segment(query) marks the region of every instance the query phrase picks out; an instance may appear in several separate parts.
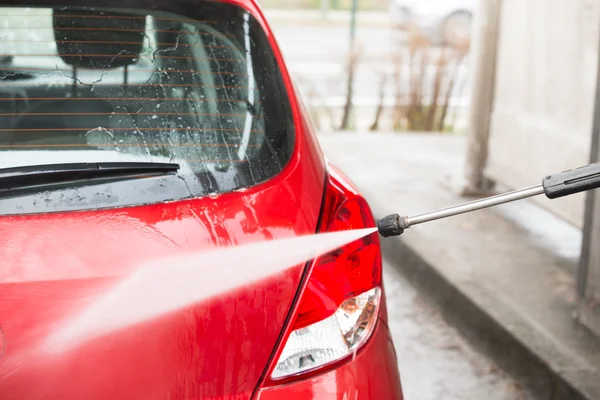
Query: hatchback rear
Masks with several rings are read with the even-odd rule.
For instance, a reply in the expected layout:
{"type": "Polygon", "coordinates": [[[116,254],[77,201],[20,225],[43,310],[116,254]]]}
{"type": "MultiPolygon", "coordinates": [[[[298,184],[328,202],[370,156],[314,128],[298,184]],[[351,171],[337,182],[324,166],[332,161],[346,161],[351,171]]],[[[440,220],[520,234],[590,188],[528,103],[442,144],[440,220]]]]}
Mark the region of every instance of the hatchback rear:
{"type": "MultiPolygon", "coordinates": [[[[302,265],[292,266],[277,274],[126,328],[100,335],[67,350],[48,354],[44,349],[47,338],[137,266],[147,261],[166,260],[161,268],[169,269],[171,257],[261,241],[375,226],[368,205],[344,175],[325,162],[270,31],[255,4],[249,1],[125,0],[119,4],[108,0],[61,2],[33,0],[26,3],[0,1],[0,265],[0,399],[239,399],[262,398],[402,398],[395,356],[387,328],[378,237],[375,233],[302,265]]],[[[232,275],[241,268],[258,268],[260,259],[229,266],[232,275]]],[[[94,321],[99,330],[106,321],[94,321]]]]}

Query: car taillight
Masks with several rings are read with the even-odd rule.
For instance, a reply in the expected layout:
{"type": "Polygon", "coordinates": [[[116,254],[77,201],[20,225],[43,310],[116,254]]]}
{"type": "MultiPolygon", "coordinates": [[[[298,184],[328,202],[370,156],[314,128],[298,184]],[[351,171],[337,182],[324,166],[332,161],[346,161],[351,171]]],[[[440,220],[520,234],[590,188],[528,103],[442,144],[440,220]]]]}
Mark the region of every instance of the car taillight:
{"type": "MultiPolygon", "coordinates": [[[[374,233],[316,259],[312,263],[307,285],[300,298],[287,335],[278,352],[275,365],[271,368],[270,379],[271,383],[279,383],[283,380],[289,380],[313,371],[321,370],[350,356],[367,341],[377,321],[380,303],[382,267],[378,234],[374,233]]],[[[374,227],[375,223],[368,204],[356,191],[337,174],[331,174],[328,179],[322,213],[320,232],[330,232],[374,227]]]]}

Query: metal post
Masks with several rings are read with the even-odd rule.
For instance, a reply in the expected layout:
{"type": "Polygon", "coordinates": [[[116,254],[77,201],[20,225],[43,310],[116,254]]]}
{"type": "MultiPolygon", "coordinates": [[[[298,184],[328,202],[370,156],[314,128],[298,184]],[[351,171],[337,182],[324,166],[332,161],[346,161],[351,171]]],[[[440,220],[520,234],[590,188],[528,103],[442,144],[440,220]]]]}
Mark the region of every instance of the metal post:
{"type": "Polygon", "coordinates": [[[330,0],[321,0],[321,5],[322,19],[327,20],[329,17],[330,4],[330,0]]]}
{"type": "MultiPolygon", "coordinates": [[[[586,196],[582,249],[577,276],[577,291],[579,299],[577,314],[578,320],[596,334],[600,336],[600,307],[597,306],[600,299],[600,248],[596,245],[600,237],[600,200],[594,191],[589,191],[586,196]]],[[[595,163],[600,161],[600,58],[597,65],[597,76],[594,114],[591,143],[590,162],[595,163]]],[[[598,54],[600,54],[600,37],[598,43],[598,54]]]]}
{"type": "Polygon", "coordinates": [[[465,176],[465,184],[462,190],[462,195],[473,195],[483,193],[489,189],[490,183],[484,176],[484,171],[487,161],[490,124],[493,105],[496,70],[497,45],[499,35],[502,0],[478,0],[473,20],[473,33],[471,50],[472,68],[472,79],[471,100],[465,176]]]}
{"type": "Polygon", "coordinates": [[[348,129],[353,107],[353,88],[355,68],[356,61],[355,46],[356,16],[357,12],[358,0],[353,0],[352,3],[350,29],[350,44],[348,73],[347,90],[347,97],[341,124],[340,129],[348,129]]]}
{"type": "Polygon", "coordinates": [[[350,36],[350,40],[351,50],[353,50],[354,46],[355,33],[356,27],[356,19],[358,0],[353,0],[352,4],[351,15],[350,36]]]}

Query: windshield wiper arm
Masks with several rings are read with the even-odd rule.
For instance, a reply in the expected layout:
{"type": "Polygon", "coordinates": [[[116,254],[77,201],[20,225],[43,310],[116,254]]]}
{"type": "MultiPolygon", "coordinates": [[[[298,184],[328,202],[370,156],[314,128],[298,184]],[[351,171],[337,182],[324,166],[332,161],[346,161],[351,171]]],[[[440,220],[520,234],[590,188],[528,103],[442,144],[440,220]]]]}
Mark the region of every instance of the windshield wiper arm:
{"type": "Polygon", "coordinates": [[[180,165],[173,163],[133,162],[98,162],[94,163],[73,163],[40,165],[0,168],[0,190],[16,189],[31,186],[85,180],[104,179],[114,177],[132,177],[150,175],[161,175],[176,172],[180,169],[180,165]]]}

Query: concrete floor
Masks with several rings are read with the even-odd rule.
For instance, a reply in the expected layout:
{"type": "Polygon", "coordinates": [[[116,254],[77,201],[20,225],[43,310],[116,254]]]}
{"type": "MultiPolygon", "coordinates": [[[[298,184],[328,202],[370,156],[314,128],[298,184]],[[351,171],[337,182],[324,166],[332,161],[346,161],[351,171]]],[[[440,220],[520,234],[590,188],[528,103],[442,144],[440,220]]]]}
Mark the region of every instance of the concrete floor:
{"type": "Polygon", "coordinates": [[[535,399],[532,395],[523,389],[509,376],[498,368],[487,358],[473,351],[460,334],[444,320],[443,316],[420,295],[415,290],[389,262],[384,261],[384,277],[388,303],[389,323],[399,360],[399,367],[406,400],[454,400],[475,399],[498,400],[524,400],[535,399]]]}

